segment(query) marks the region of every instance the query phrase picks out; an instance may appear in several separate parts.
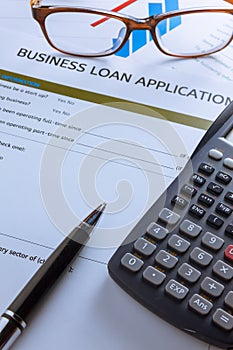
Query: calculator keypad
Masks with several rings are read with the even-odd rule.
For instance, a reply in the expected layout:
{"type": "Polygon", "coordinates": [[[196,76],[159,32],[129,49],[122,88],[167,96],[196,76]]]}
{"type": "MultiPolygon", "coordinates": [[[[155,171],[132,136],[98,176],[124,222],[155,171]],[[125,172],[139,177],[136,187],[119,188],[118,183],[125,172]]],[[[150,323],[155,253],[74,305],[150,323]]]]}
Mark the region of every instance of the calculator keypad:
{"type": "Polygon", "coordinates": [[[167,297],[185,304],[188,312],[192,312],[202,317],[210,315],[212,324],[225,331],[233,330],[233,290],[229,290],[229,284],[233,277],[233,244],[231,244],[233,236],[233,220],[232,216],[233,206],[233,193],[227,186],[231,183],[233,174],[229,175],[228,170],[233,170],[233,159],[229,157],[224,157],[224,153],[216,149],[210,149],[208,155],[209,159],[199,164],[196,171],[186,181],[161,210],[150,224],[140,238],[135,241],[132,252],[128,252],[122,257],[121,264],[130,272],[141,274],[142,282],[164,293],[163,297],[167,297]],[[219,162],[222,162],[223,170],[218,167],[219,162]]]}

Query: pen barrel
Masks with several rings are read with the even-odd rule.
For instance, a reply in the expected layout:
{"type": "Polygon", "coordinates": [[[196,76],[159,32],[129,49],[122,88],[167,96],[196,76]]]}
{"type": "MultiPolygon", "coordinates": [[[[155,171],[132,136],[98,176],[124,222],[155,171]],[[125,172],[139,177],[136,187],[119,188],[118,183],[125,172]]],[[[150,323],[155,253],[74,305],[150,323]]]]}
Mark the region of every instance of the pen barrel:
{"type": "Polygon", "coordinates": [[[29,281],[20,293],[7,309],[17,315],[27,323],[29,321],[32,311],[34,311],[37,305],[41,300],[53,286],[71,262],[87,241],[89,237],[88,233],[83,229],[79,228],[75,228],[61,243],[48,258],[46,261],[29,281]]]}

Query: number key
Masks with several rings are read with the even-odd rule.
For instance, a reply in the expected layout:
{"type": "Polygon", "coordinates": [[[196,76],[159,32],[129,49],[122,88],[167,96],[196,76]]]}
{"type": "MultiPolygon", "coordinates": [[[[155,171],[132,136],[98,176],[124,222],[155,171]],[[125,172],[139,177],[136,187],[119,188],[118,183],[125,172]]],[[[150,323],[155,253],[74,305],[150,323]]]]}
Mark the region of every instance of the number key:
{"type": "Polygon", "coordinates": [[[121,261],[121,264],[128,269],[133,272],[136,272],[140,270],[143,265],[143,261],[138,258],[132,254],[128,253],[127,253],[122,257],[121,261]]]}
{"type": "Polygon", "coordinates": [[[188,241],[182,238],[176,234],[173,234],[168,241],[168,243],[169,247],[173,249],[177,252],[180,253],[184,253],[189,248],[190,244],[188,241]]]}
{"type": "Polygon", "coordinates": [[[200,271],[199,271],[190,265],[186,263],[183,263],[178,270],[178,273],[182,278],[191,283],[195,283],[199,278],[201,275],[200,271]]]}
{"type": "Polygon", "coordinates": [[[178,259],[176,257],[169,253],[164,250],[160,250],[158,254],[156,255],[155,260],[158,263],[162,266],[168,269],[171,269],[175,266],[178,261],[178,259]]]}
{"type": "Polygon", "coordinates": [[[192,251],[190,255],[190,258],[195,262],[199,264],[199,265],[204,267],[205,266],[209,265],[213,258],[213,256],[212,255],[197,247],[195,247],[192,251]]]}
{"type": "Polygon", "coordinates": [[[204,236],[202,238],[202,244],[211,249],[215,251],[219,250],[222,246],[224,244],[224,240],[217,236],[209,232],[206,232],[204,236]]]}
{"type": "Polygon", "coordinates": [[[143,238],[139,238],[134,244],[134,249],[139,252],[146,256],[150,256],[155,250],[156,248],[156,246],[145,239],[143,238]]]}

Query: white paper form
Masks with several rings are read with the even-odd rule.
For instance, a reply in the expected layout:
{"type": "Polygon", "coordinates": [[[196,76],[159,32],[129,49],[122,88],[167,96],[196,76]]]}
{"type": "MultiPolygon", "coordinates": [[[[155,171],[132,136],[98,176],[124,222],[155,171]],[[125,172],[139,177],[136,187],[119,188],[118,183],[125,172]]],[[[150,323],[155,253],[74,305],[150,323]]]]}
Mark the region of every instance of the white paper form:
{"type": "MultiPolygon", "coordinates": [[[[4,310],[15,295],[68,231],[94,207],[105,199],[109,204],[105,214],[88,245],[59,286],[41,308],[40,312],[16,345],[20,349],[31,349],[76,348],[77,344],[84,349],[140,349],[156,343],[156,347],[167,350],[172,347],[182,349],[207,349],[208,345],[198,341],[168,325],[146,310],[128,296],[110,280],[106,268],[107,261],[117,245],[156,197],[178,172],[202,135],[204,130],[189,127],[198,115],[201,127],[206,120],[208,125],[232,98],[229,83],[217,87],[214,80],[200,80],[198,76],[181,75],[177,71],[170,79],[171,66],[162,68],[151,61],[145,72],[135,55],[127,62],[115,57],[97,60],[74,60],[78,63],[76,72],[64,68],[68,62],[57,66],[18,55],[21,48],[32,50],[32,55],[37,52],[60,58],[45,42],[36,24],[31,22],[39,36],[23,35],[21,31],[1,31],[1,36],[8,39],[1,57],[1,108],[1,153],[0,160],[2,175],[1,191],[3,198],[1,232],[0,273],[2,280],[8,282],[1,286],[0,311],[4,310]],[[156,113],[142,106],[144,116],[128,112],[127,101],[133,101],[188,114],[186,120],[175,118],[178,123],[169,124],[161,119],[160,109],[155,119],[144,115],[156,113]],[[110,96],[116,96],[118,100],[112,99],[113,104],[99,107],[78,95],[83,92],[78,89],[75,98],[66,93],[68,86],[83,89],[110,96]],[[169,92],[172,83],[190,91],[197,89],[202,97],[186,96],[169,92]],[[146,87],[143,82],[135,84],[141,77],[168,83],[161,89],[154,89],[153,85],[146,87]],[[52,81],[64,86],[64,94],[52,91],[46,87],[46,81],[52,81]],[[207,102],[208,94],[223,96],[222,103],[207,102]],[[111,78],[102,77],[99,73],[101,69],[110,70],[111,78]],[[180,146],[178,153],[174,152],[174,143],[168,144],[174,138],[180,146]],[[124,72],[129,78],[129,82],[117,78],[124,72]],[[52,186],[56,179],[60,185],[58,193],[52,186]],[[33,89],[29,83],[39,83],[44,83],[33,89]],[[78,125],[73,123],[73,115],[77,115],[78,125]],[[56,169],[56,160],[63,164],[56,169]],[[123,103],[125,108],[119,109],[118,103],[123,103]],[[75,131],[75,137],[67,131],[75,131]],[[78,138],[74,144],[72,137],[78,138]],[[53,144],[46,147],[48,141],[53,144]],[[59,200],[62,194],[61,206],[59,200]],[[53,148],[55,152],[48,152],[53,148]],[[70,139],[61,139],[66,136],[70,139]]],[[[71,57],[61,57],[71,62],[71,57]]]]}
{"type": "MultiPolygon", "coordinates": [[[[156,72],[155,68],[159,66],[168,70],[177,70],[181,73],[189,74],[195,71],[195,74],[199,76],[199,79],[208,78],[217,78],[223,82],[232,82],[233,78],[233,65],[232,56],[233,44],[221,52],[204,58],[191,59],[187,60],[174,60],[160,53],[153,43],[151,42],[132,54],[131,57],[114,57],[118,65],[124,64],[124,61],[131,61],[131,65],[138,61],[144,63],[143,72],[156,72]]],[[[38,25],[33,21],[28,0],[23,0],[18,1],[14,0],[9,0],[2,8],[0,16],[0,25],[6,29],[13,29],[17,32],[28,34],[29,33],[35,37],[43,37],[38,25]]],[[[148,17],[148,4],[154,4],[161,5],[164,12],[167,7],[173,9],[180,8],[205,7],[232,7],[233,5],[231,0],[226,1],[222,0],[195,0],[197,1],[185,0],[173,1],[157,0],[152,1],[143,0],[133,2],[128,6],[122,9],[121,12],[130,15],[138,17],[148,17]]],[[[98,1],[93,0],[88,2],[84,1],[78,1],[78,6],[84,6],[107,9],[111,9],[119,5],[118,1],[108,1],[104,0],[98,1]]],[[[63,0],[51,1],[46,0],[42,2],[49,5],[54,4],[64,4],[63,0]]],[[[65,4],[77,5],[77,0],[70,0],[65,4]]],[[[187,82],[191,79],[188,77],[187,82]]],[[[44,47],[47,47],[46,42],[44,47]]]]}

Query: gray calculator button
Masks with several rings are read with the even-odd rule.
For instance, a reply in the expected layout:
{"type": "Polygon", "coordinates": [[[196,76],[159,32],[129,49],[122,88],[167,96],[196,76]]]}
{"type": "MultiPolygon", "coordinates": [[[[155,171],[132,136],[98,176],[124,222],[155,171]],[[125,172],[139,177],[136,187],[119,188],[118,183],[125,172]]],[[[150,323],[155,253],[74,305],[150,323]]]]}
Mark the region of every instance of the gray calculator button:
{"type": "Polygon", "coordinates": [[[193,238],[198,236],[202,230],[202,228],[198,225],[189,220],[185,220],[181,223],[180,228],[180,232],[185,234],[193,238]]]}
{"type": "Polygon", "coordinates": [[[224,166],[232,170],[233,168],[233,159],[231,158],[225,158],[223,162],[224,166]]]}
{"type": "Polygon", "coordinates": [[[232,309],[233,309],[233,291],[230,291],[226,296],[224,301],[226,302],[224,303],[232,309]]]}
{"type": "Polygon", "coordinates": [[[219,326],[221,328],[227,331],[229,331],[233,329],[233,316],[228,313],[220,308],[216,310],[213,316],[213,320],[215,324],[219,326]]]}
{"type": "Polygon", "coordinates": [[[201,266],[208,266],[212,260],[213,258],[213,256],[205,251],[197,247],[195,247],[192,251],[190,255],[190,257],[193,261],[197,263],[201,266]]]}
{"type": "Polygon", "coordinates": [[[197,294],[196,295],[195,293],[189,301],[189,305],[191,309],[195,311],[201,315],[207,315],[210,311],[213,306],[213,304],[212,303],[208,301],[204,298],[197,294]]]}
{"type": "Polygon", "coordinates": [[[207,277],[202,281],[201,285],[201,289],[205,292],[214,297],[217,297],[221,295],[224,289],[224,286],[221,284],[217,282],[209,277],[207,277]]]}
{"type": "Polygon", "coordinates": [[[143,274],[143,278],[151,283],[156,286],[159,286],[164,280],[166,276],[165,274],[151,266],[149,266],[144,270],[143,274]]]}
{"type": "Polygon", "coordinates": [[[125,267],[133,272],[136,272],[140,270],[143,265],[143,261],[138,258],[132,254],[128,253],[127,253],[122,257],[121,262],[121,264],[125,267]]]}
{"type": "Polygon", "coordinates": [[[178,259],[176,257],[169,253],[164,250],[160,250],[158,254],[157,254],[155,258],[156,262],[163,266],[164,267],[168,269],[172,269],[176,264],[178,261],[178,259]]]}
{"type": "Polygon", "coordinates": [[[139,238],[134,244],[134,249],[139,252],[146,256],[148,256],[152,254],[155,251],[156,247],[156,246],[145,239],[143,238],[139,238]]]}
{"type": "Polygon", "coordinates": [[[166,208],[164,208],[160,211],[159,215],[159,219],[165,223],[170,225],[174,225],[179,221],[180,217],[178,214],[166,208]]]}
{"type": "Polygon", "coordinates": [[[168,243],[169,247],[173,249],[177,252],[179,253],[183,253],[186,252],[190,245],[190,243],[186,240],[182,238],[176,234],[173,234],[168,241],[168,243]]]}
{"type": "Polygon", "coordinates": [[[210,158],[217,160],[221,160],[223,156],[223,153],[216,149],[210,149],[208,154],[210,158]]]}
{"type": "Polygon", "coordinates": [[[233,275],[233,268],[231,266],[220,260],[219,260],[214,264],[213,269],[213,271],[215,274],[223,279],[228,281],[232,279],[233,275]]]}
{"type": "Polygon", "coordinates": [[[163,240],[167,235],[169,231],[165,228],[154,222],[150,224],[147,229],[147,233],[152,237],[159,240],[163,240]]]}
{"type": "Polygon", "coordinates": [[[187,294],[189,291],[189,289],[176,281],[176,280],[173,279],[169,281],[165,288],[166,292],[170,295],[176,299],[180,300],[184,299],[187,294]]]}
{"type": "Polygon", "coordinates": [[[200,271],[199,271],[190,265],[186,263],[183,263],[178,270],[178,273],[182,278],[191,283],[195,283],[199,278],[201,275],[200,271]]]}
{"type": "Polygon", "coordinates": [[[202,244],[215,251],[219,250],[222,246],[224,244],[224,240],[221,238],[209,232],[206,232],[204,236],[202,238],[202,244]]]}

